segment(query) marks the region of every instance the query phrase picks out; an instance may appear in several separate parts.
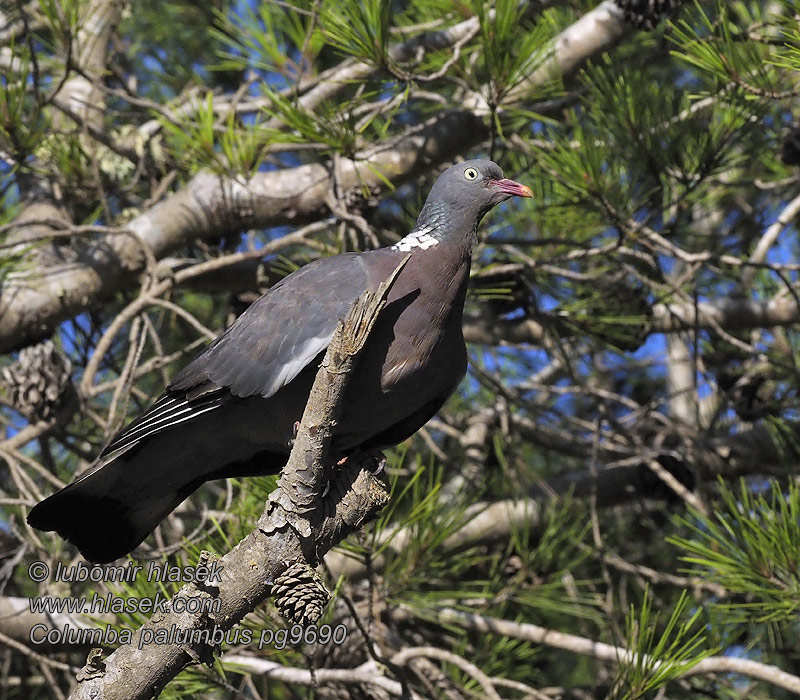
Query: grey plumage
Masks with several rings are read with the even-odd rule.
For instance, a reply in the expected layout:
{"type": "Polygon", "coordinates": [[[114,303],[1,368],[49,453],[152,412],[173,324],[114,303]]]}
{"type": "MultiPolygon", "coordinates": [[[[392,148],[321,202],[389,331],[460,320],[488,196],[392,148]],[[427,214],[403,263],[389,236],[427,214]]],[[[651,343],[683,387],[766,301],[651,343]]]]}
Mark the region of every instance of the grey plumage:
{"type": "Polygon", "coordinates": [[[175,377],[152,407],[115,436],[91,470],[32,509],[27,521],[37,529],[57,531],[91,561],[109,562],[129,552],[187,496],[208,479],[277,473],[286,461],[295,421],[300,419],[320,360],[339,321],[362,291],[376,289],[410,250],[412,257],[395,282],[350,381],[330,449],[336,458],[357,450],[386,447],[409,437],[432,417],[458,385],[467,367],[461,323],[472,249],[481,218],[498,203],[512,196],[532,196],[528,188],[503,178],[501,169],[489,160],[460,163],[444,172],[434,184],[413,231],[395,246],[359,254],[344,254],[316,261],[292,273],[261,297],[175,377]]]}

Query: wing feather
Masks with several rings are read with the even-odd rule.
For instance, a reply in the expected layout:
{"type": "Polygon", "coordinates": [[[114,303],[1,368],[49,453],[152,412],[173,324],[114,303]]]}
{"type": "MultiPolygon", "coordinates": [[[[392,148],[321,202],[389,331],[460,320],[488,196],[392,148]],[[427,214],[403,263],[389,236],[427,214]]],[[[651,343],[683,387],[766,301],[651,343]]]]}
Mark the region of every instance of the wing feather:
{"type": "Polygon", "coordinates": [[[168,394],[184,393],[196,386],[208,383],[227,390],[234,396],[242,398],[257,395],[267,398],[289,383],[328,346],[335,330],[339,319],[346,315],[354,299],[369,288],[370,281],[358,254],[345,254],[313,262],[292,273],[255,302],[216,340],[175,377],[167,389],[168,394]]]}
{"type": "Polygon", "coordinates": [[[236,399],[256,395],[268,398],[290,382],[310,363],[327,348],[340,318],[346,315],[354,299],[368,288],[369,280],[358,254],[345,254],[313,262],[289,275],[253,304],[225,331],[179,373],[152,407],[121,431],[101,453],[102,463],[128,451],[147,438],[215,410],[236,399]]]}
{"type": "Polygon", "coordinates": [[[122,450],[126,451],[148,437],[222,406],[225,402],[225,391],[217,389],[213,392],[204,394],[198,398],[192,399],[170,396],[164,393],[153,406],[118,433],[102,452],[100,456],[103,457],[122,450]]]}

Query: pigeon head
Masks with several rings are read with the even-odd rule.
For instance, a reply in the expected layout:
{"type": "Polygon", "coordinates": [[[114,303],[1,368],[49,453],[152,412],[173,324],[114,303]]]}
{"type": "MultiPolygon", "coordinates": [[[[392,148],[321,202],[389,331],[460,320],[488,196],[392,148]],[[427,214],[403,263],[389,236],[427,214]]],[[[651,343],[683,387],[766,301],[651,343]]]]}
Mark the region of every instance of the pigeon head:
{"type": "Polygon", "coordinates": [[[470,246],[477,240],[477,227],[484,215],[498,204],[514,196],[533,197],[532,192],[527,186],[505,178],[499,166],[490,160],[477,159],[459,163],[445,170],[434,184],[422,209],[414,229],[406,238],[406,249],[410,250],[414,241],[419,241],[415,247],[428,247],[442,241],[458,241],[470,246]]]}

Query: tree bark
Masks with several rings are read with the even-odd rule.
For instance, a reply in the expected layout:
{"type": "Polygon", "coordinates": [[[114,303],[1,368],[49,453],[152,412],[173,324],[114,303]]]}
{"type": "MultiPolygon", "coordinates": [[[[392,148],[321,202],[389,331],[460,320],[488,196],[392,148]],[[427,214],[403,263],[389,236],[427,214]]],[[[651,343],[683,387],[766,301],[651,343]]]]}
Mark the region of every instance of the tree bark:
{"type": "Polygon", "coordinates": [[[383,483],[360,464],[349,462],[334,472],[329,493],[324,499],[312,488],[310,501],[297,502],[298,489],[292,488],[308,469],[318,473],[324,462],[330,437],[329,426],[338,409],[347,377],[385,300],[385,294],[394,279],[393,275],[376,294],[367,293],[363,302],[354,306],[344,323],[339,326],[317,374],[296,440],[281,479],[287,479],[290,488],[280,490],[280,495],[289,494],[288,498],[270,499],[256,529],[219,560],[207,559],[221,569],[219,580],[192,582],[183,587],[173,598],[214,599],[219,607],[213,612],[159,612],[134,634],[132,642],[120,647],[103,661],[93,658],[79,676],[82,680],[70,696],[71,700],[150,700],[185,666],[192,663],[213,663],[216,645],[208,635],[228,630],[271,594],[275,580],[292,563],[303,562],[314,567],[331,547],[375,516],[388,501],[388,493],[383,483]],[[155,643],[172,629],[194,632],[192,637],[182,643],[155,643]],[[304,511],[308,526],[297,528],[295,518],[287,517],[287,513],[304,511]]]}
{"type": "MultiPolygon", "coordinates": [[[[133,219],[125,229],[82,248],[74,261],[26,274],[9,275],[0,289],[0,353],[16,350],[50,335],[60,322],[86,310],[95,308],[112,294],[135,284],[137,275],[144,270],[147,256],[158,258],[189,241],[237,230],[303,222],[324,214],[326,197],[334,185],[330,170],[320,163],[257,174],[248,180],[217,176],[203,171],[180,190],[133,219]]],[[[337,186],[344,192],[361,186],[380,187],[384,183],[372,169],[376,169],[393,182],[401,182],[485,140],[490,132],[480,107],[450,111],[399,137],[393,137],[352,159],[341,158],[337,186]]],[[[516,97],[520,100],[528,97],[560,71],[563,77],[578,69],[588,58],[614,45],[629,29],[613,2],[606,0],[554,39],[553,52],[544,68],[529,79],[516,97]]],[[[70,225],[64,222],[61,230],[68,230],[70,225]]]]}

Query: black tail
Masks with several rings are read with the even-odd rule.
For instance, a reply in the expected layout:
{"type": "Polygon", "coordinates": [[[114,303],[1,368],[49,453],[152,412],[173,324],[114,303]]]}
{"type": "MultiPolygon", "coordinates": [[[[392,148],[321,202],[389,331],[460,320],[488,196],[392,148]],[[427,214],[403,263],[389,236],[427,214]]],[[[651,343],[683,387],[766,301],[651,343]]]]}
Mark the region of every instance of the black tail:
{"type": "Polygon", "coordinates": [[[98,470],[71,484],[37,504],[29,513],[27,520],[30,525],[43,531],[55,531],[66,540],[75,545],[87,560],[96,563],[108,563],[131,552],[156,526],[201,483],[196,482],[173,488],[166,487],[159,492],[141,490],[120,476],[132,467],[122,459],[104,465],[98,470]]]}
{"type": "Polygon", "coordinates": [[[130,509],[124,501],[109,497],[99,497],[75,486],[70,485],[36,505],[29,514],[27,520],[32,527],[46,531],[55,531],[66,540],[75,545],[87,560],[96,563],[108,563],[132,551],[156,525],[137,523],[131,518],[130,509]]]}
{"type": "Polygon", "coordinates": [[[206,480],[241,475],[278,473],[285,461],[285,455],[262,453],[248,460],[218,466],[220,461],[201,457],[194,449],[176,450],[170,458],[156,448],[164,445],[148,445],[143,449],[124,453],[96,468],[38,504],[30,511],[27,520],[32,527],[46,531],[54,531],[74,545],[87,560],[96,563],[108,563],[129,553],[174,509],[206,480]]]}

